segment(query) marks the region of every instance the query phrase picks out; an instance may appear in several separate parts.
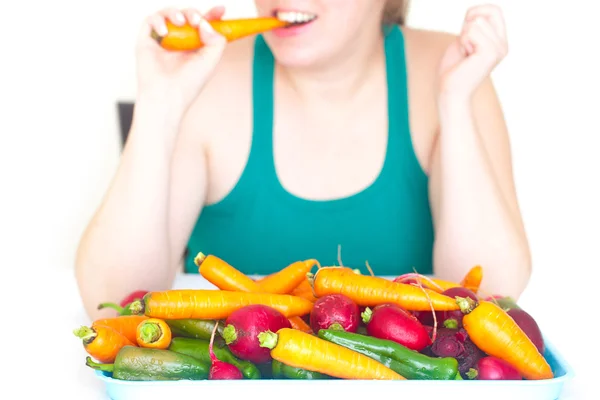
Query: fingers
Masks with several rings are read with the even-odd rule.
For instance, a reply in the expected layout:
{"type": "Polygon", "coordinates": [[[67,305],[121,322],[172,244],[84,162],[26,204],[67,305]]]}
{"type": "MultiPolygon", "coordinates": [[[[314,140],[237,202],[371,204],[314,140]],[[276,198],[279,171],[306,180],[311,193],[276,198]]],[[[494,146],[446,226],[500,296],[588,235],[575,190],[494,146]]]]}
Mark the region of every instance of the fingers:
{"type": "Polygon", "coordinates": [[[470,54],[475,50],[472,46],[467,46],[470,43],[479,47],[484,46],[500,55],[505,55],[505,47],[502,40],[498,35],[491,23],[486,18],[478,17],[477,18],[466,24],[462,35],[462,41],[465,45],[465,47],[470,54]],[[473,41],[474,36],[480,40],[478,41],[473,41]]]}
{"type": "Polygon", "coordinates": [[[488,18],[494,29],[500,37],[505,38],[506,36],[506,27],[501,8],[496,5],[487,4],[489,5],[483,5],[470,8],[467,12],[465,19],[467,22],[475,19],[478,17],[483,17],[488,18]]]}
{"type": "Polygon", "coordinates": [[[185,18],[191,26],[198,27],[202,18],[200,12],[194,9],[184,9],[182,12],[185,18]]]}

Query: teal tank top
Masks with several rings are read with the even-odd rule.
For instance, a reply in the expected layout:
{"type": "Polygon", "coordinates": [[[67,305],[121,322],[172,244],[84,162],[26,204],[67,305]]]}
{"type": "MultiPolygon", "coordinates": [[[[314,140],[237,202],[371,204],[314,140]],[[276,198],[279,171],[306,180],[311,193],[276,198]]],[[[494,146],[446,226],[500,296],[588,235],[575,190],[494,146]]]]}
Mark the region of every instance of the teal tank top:
{"type": "Polygon", "coordinates": [[[389,133],[385,163],[376,181],[362,192],[349,197],[328,201],[317,201],[302,199],[287,192],[281,185],[275,171],[272,134],[273,118],[274,58],[262,36],[258,35],[255,42],[253,66],[253,135],[251,149],[246,166],[236,186],[224,199],[203,209],[190,237],[185,258],[185,272],[199,273],[193,258],[200,252],[217,256],[247,275],[266,275],[277,271],[298,260],[317,259],[322,266],[338,265],[338,246],[341,246],[341,259],[344,265],[368,274],[367,261],[376,275],[394,276],[415,271],[424,274],[431,274],[434,233],[428,195],[428,178],[422,169],[414,152],[409,127],[408,98],[404,40],[401,30],[395,27],[385,33],[385,47],[388,94],[389,133]]]}

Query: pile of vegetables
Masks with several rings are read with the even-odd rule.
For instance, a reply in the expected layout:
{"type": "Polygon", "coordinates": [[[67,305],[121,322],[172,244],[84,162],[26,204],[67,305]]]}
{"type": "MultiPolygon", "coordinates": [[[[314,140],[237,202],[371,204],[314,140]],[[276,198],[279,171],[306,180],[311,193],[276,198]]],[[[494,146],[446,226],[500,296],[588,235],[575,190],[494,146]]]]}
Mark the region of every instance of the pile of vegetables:
{"type": "Polygon", "coordinates": [[[219,289],[213,290],[170,290],[159,292],[138,292],[119,303],[102,303],[99,308],[113,307],[119,315],[112,318],[99,319],[74,331],[87,353],[86,365],[116,379],[134,381],[244,379],[490,380],[540,380],[553,378],[553,372],[544,356],[544,341],[536,321],[510,298],[498,296],[484,296],[479,290],[484,272],[480,266],[471,268],[461,282],[450,282],[410,273],[390,280],[341,266],[323,267],[314,259],[298,261],[260,280],[253,280],[218,257],[199,253],[195,260],[201,275],[219,289]]]}

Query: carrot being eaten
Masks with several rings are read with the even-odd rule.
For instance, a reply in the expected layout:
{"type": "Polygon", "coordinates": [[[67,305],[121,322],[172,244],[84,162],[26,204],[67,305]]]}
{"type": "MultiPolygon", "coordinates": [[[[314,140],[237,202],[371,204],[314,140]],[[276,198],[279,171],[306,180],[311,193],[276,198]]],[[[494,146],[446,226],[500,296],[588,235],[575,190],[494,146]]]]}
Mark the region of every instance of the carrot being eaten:
{"type": "Polygon", "coordinates": [[[293,367],[321,373],[329,376],[343,379],[368,380],[406,380],[401,375],[374,359],[345,347],[325,340],[318,337],[295,329],[283,328],[276,332],[267,331],[259,334],[259,341],[261,346],[271,349],[272,358],[286,365],[293,367]]]}
{"type": "Polygon", "coordinates": [[[513,366],[520,372],[522,376],[529,380],[553,379],[553,371],[545,358],[532,341],[507,312],[492,302],[482,300],[477,303],[470,298],[457,297],[456,301],[463,313],[463,326],[472,342],[479,348],[487,354],[501,359],[513,366]]]}
{"type": "Polygon", "coordinates": [[[384,278],[357,274],[347,269],[332,267],[325,267],[318,270],[311,279],[315,295],[321,297],[330,294],[342,294],[348,297],[360,306],[373,307],[385,303],[394,303],[409,311],[431,311],[432,307],[436,311],[450,311],[460,309],[455,300],[449,297],[428,289],[406,284],[394,282],[384,278]]]}
{"type": "MultiPolygon", "coordinates": [[[[257,18],[252,18],[208,21],[212,28],[225,37],[228,42],[230,42],[249,36],[288,26],[291,23],[272,17],[259,17],[257,18]]],[[[189,24],[178,26],[166,19],[167,35],[161,35],[153,30],[150,35],[162,48],[172,51],[193,51],[202,48],[204,45],[197,28],[189,24]]]]}
{"type": "Polygon", "coordinates": [[[289,295],[284,295],[217,290],[189,289],[149,292],[142,301],[137,300],[135,306],[136,312],[152,318],[167,319],[224,319],[231,315],[234,311],[249,305],[258,304],[269,306],[279,311],[286,317],[302,316],[309,313],[313,307],[313,303],[305,299],[289,295]]]}

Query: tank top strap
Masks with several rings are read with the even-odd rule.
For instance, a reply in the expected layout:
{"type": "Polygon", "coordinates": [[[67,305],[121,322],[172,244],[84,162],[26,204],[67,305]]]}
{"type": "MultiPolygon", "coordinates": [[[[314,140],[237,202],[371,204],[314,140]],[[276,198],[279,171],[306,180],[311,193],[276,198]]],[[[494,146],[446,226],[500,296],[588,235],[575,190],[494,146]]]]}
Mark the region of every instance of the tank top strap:
{"type": "Polygon", "coordinates": [[[385,167],[388,173],[382,176],[383,179],[391,178],[397,181],[399,173],[403,175],[403,179],[410,177],[420,190],[427,185],[427,177],[416,156],[413,145],[411,133],[410,122],[408,88],[408,79],[404,36],[399,26],[395,25],[385,28],[385,45],[386,67],[388,99],[388,147],[385,167]]]}
{"type": "Polygon", "coordinates": [[[246,171],[252,180],[259,180],[263,184],[270,184],[275,172],[274,167],[273,144],[274,93],[275,59],[263,36],[259,34],[255,39],[252,69],[252,108],[253,112],[252,133],[252,143],[251,150],[246,171]]]}

